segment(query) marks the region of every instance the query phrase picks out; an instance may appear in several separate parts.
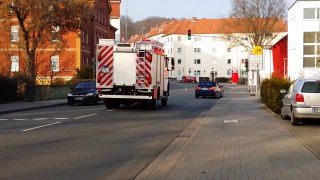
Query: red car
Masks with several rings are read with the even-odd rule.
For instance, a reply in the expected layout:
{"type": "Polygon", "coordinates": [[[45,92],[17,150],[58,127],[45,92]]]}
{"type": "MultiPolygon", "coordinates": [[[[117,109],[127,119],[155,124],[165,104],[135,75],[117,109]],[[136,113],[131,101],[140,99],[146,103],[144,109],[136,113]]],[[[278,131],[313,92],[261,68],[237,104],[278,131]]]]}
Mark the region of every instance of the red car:
{"type": "Polygon", "coordinates": [[[197,82],[196,77],[188,76],[183,76],[181,82],[184,83],[196,83],[197,82]]]}

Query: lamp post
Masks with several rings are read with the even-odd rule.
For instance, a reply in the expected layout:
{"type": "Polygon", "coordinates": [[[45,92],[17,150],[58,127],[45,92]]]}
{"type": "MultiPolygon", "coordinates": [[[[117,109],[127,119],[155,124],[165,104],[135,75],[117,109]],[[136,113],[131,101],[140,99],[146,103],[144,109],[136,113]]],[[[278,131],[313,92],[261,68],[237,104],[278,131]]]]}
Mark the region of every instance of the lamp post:
{"type": "Polygon", "coordinates": [[[144,33],[144,29],[147,27],[142,27],[142,31],[141,38],[143,40],[144,33]]]}

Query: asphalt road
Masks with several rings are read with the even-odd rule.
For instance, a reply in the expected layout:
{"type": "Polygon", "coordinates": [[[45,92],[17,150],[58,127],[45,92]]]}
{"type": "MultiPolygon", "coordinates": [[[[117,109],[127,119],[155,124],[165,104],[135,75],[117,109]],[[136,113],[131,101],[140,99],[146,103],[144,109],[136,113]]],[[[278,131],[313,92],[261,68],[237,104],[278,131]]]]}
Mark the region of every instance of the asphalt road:
{"type": "Polygon", "coordinates": [[[206,98],[195,99],[194,94],[195,84],[188,84],[172,83],[169,102],[167,107],[161,107],[156,111],[148,110],[138,105],[131,107],[122,107],[116,110],[106,110],[103,104],[92,106],[61,106],[52,108],[1,115],[0,120],[0,179],[61,179],[132,179],[148,165],[165,148],[173,141],[175,137],[195,119],[208,110],[216,103],[218,99],[206,98]]]}

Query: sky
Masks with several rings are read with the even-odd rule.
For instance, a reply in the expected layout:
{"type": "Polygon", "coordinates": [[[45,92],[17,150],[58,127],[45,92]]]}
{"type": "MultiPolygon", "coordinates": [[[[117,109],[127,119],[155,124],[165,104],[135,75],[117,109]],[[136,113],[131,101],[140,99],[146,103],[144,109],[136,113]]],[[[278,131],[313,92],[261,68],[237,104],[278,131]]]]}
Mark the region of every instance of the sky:
{"type": "MultiPolygon", "coordinates": [[[[229,16],[231,10],[231,6],[232,0],[121,0],[121,15],[127,15],[133,19],[133,21],[139,21],[151,16],[157,16],[161,17],[181,19],[182,18],[186,18],[190,19],[191,17],[204,18],[224,18],[229,16]]],[[[286,0],[289,7],[296,0],[286,0]]]]}

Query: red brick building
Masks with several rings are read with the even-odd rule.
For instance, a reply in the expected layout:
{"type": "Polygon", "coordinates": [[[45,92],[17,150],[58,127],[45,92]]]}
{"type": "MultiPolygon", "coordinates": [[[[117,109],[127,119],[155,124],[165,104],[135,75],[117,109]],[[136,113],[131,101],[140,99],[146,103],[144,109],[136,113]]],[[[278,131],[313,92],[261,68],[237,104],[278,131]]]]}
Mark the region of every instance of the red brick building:
{"type": "MultiPolygon", "coordinates": [[[[64,51],[57,53],[53,47],[47,46],[41,49],[37,50],[36,58],[37,76],[38,83],[48,83],[48,80],[57,78],[61,79],[68,80],[75,76],[77,67],[78,69],[86,65],[94,66],[93,59],[95,56],[95,48],[100,38],[114,39],[115,37],[116,28],[110,25],[110,16],[112,9],[110,2],[110,0],[87,0],[93,7],[95,12],[93,16],[88,18],[82,29],[78,32],[70,32],[63,38],[67,39],[66,45],[64,51]]],[[[18,73],[24,74],[22,73],[26,71],[26,62],[24,52],[22,48],[22,37],[16,20],[12,19],[9,26],[4,26],[0,27],[0,31],[2,35],[0,39],[0,74],[7,76],[13,76],[13,74],[18,73]]],[[[52,37],[51,41],[56,40],[52,37]]]]}

